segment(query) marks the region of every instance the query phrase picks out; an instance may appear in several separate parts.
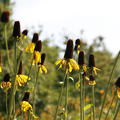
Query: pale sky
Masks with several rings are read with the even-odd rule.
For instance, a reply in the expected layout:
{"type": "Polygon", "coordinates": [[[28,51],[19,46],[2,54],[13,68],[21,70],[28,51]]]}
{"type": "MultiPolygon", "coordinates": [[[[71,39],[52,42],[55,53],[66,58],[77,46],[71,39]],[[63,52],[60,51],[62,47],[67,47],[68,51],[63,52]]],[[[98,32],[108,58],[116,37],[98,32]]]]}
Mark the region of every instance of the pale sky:
{"type": "Polygon", "coordinates": [[[75,39],[79,37],[80,37],[80,30],[82,29],[84,30],[84,34],[83,36],[89,44],[90,44],[95,37],[99,35],[101,35],[105,38],[105,42],[108,49],[113,53],[117,54],[117,53],[120,49],[120,0],[11,0],[15,2],[13,18],[15,20],[19,20],[23,29],[28,28],[32,28],[30,27],[35,26],[36,30],[35,32],[37,32],[37,28],[39,24],[43,26],[43,32],[40,38],[42,40],[43,38],[51,36],[51,34],[54,34],[54,39],[55,44],[62,44],[63,40],[62,38],[64,34],[70,34],[71,38],[75,39]]]}

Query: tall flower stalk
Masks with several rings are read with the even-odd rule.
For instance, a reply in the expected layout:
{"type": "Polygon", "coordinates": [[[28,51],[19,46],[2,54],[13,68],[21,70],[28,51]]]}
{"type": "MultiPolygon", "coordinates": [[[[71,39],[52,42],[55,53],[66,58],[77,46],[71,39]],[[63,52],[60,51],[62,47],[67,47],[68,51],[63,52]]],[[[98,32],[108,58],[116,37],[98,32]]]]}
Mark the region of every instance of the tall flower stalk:
{"type": "MultiPolygon", "coordinates": [[[[64,84],[65,84],[65,120],[68,120],[68,73],[72,72],[72,70],[79,70],[79,67],[77,63],[73,58],[72,60],[73,54],[73,41],[72,40],[68,40],[67,43],[66,50],[65,51],[64,58],[62,59],[57,60],[55,64],[60,66],[59,67],[58,69],[63,68],[65,69],[66,77],[66,79],[64,80],[66,80],[64,84]]],[[[56,120],[56,116],[55,115],[55,120],[56,120]]]]}

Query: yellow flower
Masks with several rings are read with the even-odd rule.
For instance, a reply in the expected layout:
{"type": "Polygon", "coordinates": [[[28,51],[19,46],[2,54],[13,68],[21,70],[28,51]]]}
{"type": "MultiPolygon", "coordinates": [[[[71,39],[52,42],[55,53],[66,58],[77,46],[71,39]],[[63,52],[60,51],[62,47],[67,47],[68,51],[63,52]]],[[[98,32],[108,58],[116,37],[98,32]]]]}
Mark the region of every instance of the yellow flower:
{"type": "Polygon", "coordinates": [[[40,73],[47,73],[47,70],[45,66],[43,65],[46,57],[46,55],[47,54],[43,53],[41,55],[41,60],[42,61],[38,62],[39,70],[40,73]]]}
{"type": "Polygon", "coordinates": [[[91,54],[89,57],[89,67],[90,73],[91,75],[93,71],[96,76],[97,74],[97,69],[99,71],[101,70],[96,67],[95,68],[95,64],[94,55],[91,54]]]}
{"type": "Polygon", "coordinates": [[[88,83],[90,85],[95,85],[96,84],[95,77],[94,79],[93,75],[90,75],[88,83]]]}
{"type": "Polygon", "coordinates": [[[41,53],[38,51],[34,51],[33,56],[34,54],[33,63],[32,62],[33,65],[39,62],[40,60],[41,62],[41,53]]]}
{"type": "Polygon", "coordinates": [[[41,73],[45,73],[46,75],[47,71],[47,70],[45,66],[43,65],[39,65],[39,72],[41,73]]]}
{"type": "Polygon", "coordinates": [[[65,58],[57,60],[55,64],[60,66],[59,67],[58,69],[63,68],[65,68],[66,72],[66,73],[71,72],[73,71],[71,70],[79,70],[79,67],[77,63],[73,58],[72,60],[73,54],[73,41],[72,40],[68,40],[65,52],[64,57],[65,58]]]}
{"type": "Polygon", "coordinates": [[[0,72],[2,72],[2,66],[0,64],[0,72]]]}
{"type": "Polygon", "coordinates": [[[4,78],[1,84],[1,88],[5,90],[3,91],[7,91],[10,87],[11,88],[10,76],[7,72],[7,74],[5,74],[4,78]]]}
{"type": "Polygon", "coordinates": [[[77,39],[75,42],[75,48],[74,49],[77,53],[78,55],[80,52],[80,46],[81,42],[80,39],[77,39]]]}
{"type": "Polygon", "coordinates": [[[28,78],[28,76],[20,74],[19,74],[17,75],[16,76],[16,80],[19,86],[23,86],[26,82],[27,83],[28,80],[30,80],[30,78],[28,78]]]}
{"type": "Polygon", "coordinates": [[[22,101],[21,104],[21,109],[24,113],[25,112],[29,110],[32,110],[32,107],[29,102],[25,101],[22,101]]]}
{"type": "Polygon", "coordinates": [[[120,76],[115,83],[115,84],[117,88],[117,93],[119,99],[120,97],[120,76]]]}
{"type": "Polygon", "coordinates": [[[4,80],[1,84],[1,88],[5,90],[5,91],[9,89],[10,87],[11,89],[11,82],[4,82],[4,80]]]}
{"type": "Polygon", "coordinates": [[[36,33],[34,33],[32,40],[32,41],[25,50],[27,52],[33,53],[35,48],[35,46],[38,40],[38,34],[36,33]]]}
{"type": "Polygon", "coordinates": [[[63,68],[65,68],[66,72],[72,72],[72,70],[79,70],[79,67],[77,63],[74,59],[63,59],[65,58],[57,60],[55,64],[60,66],[59,67],[58,69],[63,68]]]}

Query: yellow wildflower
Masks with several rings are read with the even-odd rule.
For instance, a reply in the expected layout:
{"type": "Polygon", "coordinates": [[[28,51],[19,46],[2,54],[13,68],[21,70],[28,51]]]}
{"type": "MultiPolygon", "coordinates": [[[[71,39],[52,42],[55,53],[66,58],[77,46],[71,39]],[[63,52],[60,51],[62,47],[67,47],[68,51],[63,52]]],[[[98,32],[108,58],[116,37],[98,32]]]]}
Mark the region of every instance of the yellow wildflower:
{"type": "Polygon", "coordinates": [[[41,53],[42,43],[40,39],[39,41],[37,41],[34,51],[33,56],[33,65],[38,63],[41,62],[41,53]]]}
{"type": "Polygon", "coordinates": [[[58,69],[63,68],[65,68],[67,74],[67,72],[72,72],[72,70],[79,70],[79,67],[77,63],[73,58],[72,60],[73,54],[73,41],[72,40],[68,40],[65,53],[64,58],[62,59],[57,60],[55,64],[60,66],[59,67],[58,69]]]}
{"type": "Polygon", "coordinates": [[[91,85],[95,85],[96,83],[95,78],[91,75],[90,75],[88,84],[91,85]]]}
{"type": "Polygon", "coordinates": [[[90,73],[91,75],[93,71],[96,76],[97,74],[97,69],[99,72],[100,69],[96,67],[95,68],[95,64],[94,55],[91,54],[89,57],[89,67],[90,73]]]}
{"type": "Polygon", "coordinates": [[[7,72],[7,74],[5,74],[4,78],[1,84],[1,88],[5,90],[3,91],[7,91],[10,87],[11,88],[10,76],[7,72]]]}
{"type": "Polygon", "coordinates": [[[117,88],[117,93],[119,99],[120,97],[120,76],[115,83],[115,84],[117,88]]]}
{"type": "Polygon", "coordinates": [[[16,80],[19,86],[23,86],[26,82],[27,83],[28,80],[30,80],[30,77],[29,79],[27,75],[18,74],[17,76],[16,74],[16,80]]]}
{"type": "Polygon", "coordinates": [[[74,49],[77,53],[78,55],[80,52],[80,46],[81,42],[80,39],[77,39],[75,42],[75,48],[74,49]]]}
{"type": "Polygon", "coordinates": [[[35,48],[35,44],[37,43],[38,39],[38,34],[36,33],[34,33],[32,40],[32,41],[27,47],[25,50],[27,52],[33,53],[35,48]]]}

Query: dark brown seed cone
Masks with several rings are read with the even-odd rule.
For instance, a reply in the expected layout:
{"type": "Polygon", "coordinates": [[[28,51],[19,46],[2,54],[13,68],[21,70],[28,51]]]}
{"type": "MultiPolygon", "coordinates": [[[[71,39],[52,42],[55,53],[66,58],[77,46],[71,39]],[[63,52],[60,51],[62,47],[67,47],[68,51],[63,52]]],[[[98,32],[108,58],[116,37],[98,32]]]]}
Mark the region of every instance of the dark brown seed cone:
{"type": "Polygon", "coordinates": [[[94,55],[91,54],[89,57],[89,67],[95,67],[95,64],[94,55]]]}
{"type": "Polygon", "coordinates": [[[28,101],[29,100],[30,92],[25,92],[24,96],[22,100],[23,101],[28,101]]]}
{"type": "Polygon", "coordinates": [[[120,76],[115,83],[116,87],[120,87],[120,76]]]}
{"type": "Polygon", "coordinates": [[[6,23],[10,22],[9,21],[10,12],[8,11],[4,11],[1,16],[1,22],[6,23]]]}
{"type": "Polygon", "coordinates": [[[41,56],[41,65],[43,65],[46,57],[46,54],[44,52],[41,56]]]}
{"type": "Polygon", "coordinates": [[[20,22],[18,21],[17,20],[14,24],[13,33],[13,37],[20,37],[20,22]]]}
{"type": "Polygon", "coordinates": [[[41,40],[38,40],[35,47],[34,51],[39,51],[40,53],[42,48],[42,44],[41,40]]]}
{"type": "Polygon", "coordinates": [[[76,39],[75,44],[76,45],[80,45],[81,41],[80,43],[80,39],[76,39]]]}
{"type": "Polygon", "coordinates": [[[80,45],[81,44],[80,39],[76,39],[75,43],[75,47],[74,50],[77,51],[78,45],[80,45]]]}
{"type": "Polygon", "coordinates": [[[94,81],[95,79],[93,75],[90,75],[89,77],[90,81],[94,81]]]}
{"type": "Polygon", "coordinates": [[[65,59],[69,59],[73,57],[73,41],[72,40],[68,40],[66,48],[64,57],[65,59]]]}
{"type": "Polygon", "coordinates": [[[3,81],[5,82],[9,82],[10,80],[10,76],[7,72],[7,74],[5,74],[3,81]]]}
{"type": "Polygon", "coordinates": [[[79,54],[78,59],[78,64],[80,65],[84,65],[84,52],[82,50],[79,54]]]}
{"type": "Polygon", "coordinates": [[[19,70],[18,69],[18,74],[22,74],[22,61],[20,61],[19,70]]]}
{"type": "Polygon", "coordinates": [[[38,33],[34,33],[32,40],[32,43],[37,43],[38,39],[39,38],[38,33]]]}
{"type": "Polygon", "coordinates": [[[28,32],[28,30],[23,30],[22,34],[27,36],[28,32]]]}

